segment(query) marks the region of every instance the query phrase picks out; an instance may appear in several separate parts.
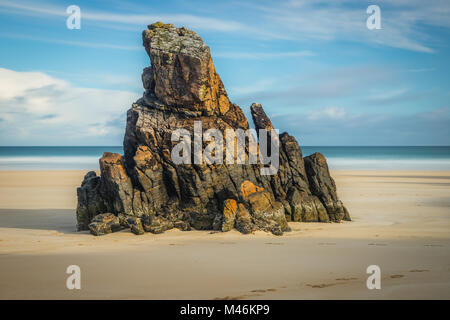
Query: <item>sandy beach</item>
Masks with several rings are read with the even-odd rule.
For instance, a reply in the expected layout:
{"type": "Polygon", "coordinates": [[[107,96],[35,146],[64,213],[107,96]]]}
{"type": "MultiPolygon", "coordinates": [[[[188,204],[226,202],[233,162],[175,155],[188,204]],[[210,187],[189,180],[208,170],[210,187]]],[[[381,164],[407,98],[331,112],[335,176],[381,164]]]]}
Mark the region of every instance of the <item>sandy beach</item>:
{"type": "Polygon", "coordinates": [[[227,233],[215,233],[208,231],[184,231],[172,230],[160,235],[148,234],[137,236],[126,230],[97,238],[86,232],[75,232],[76,189],[86,171],[0,171],[0,299],[446,299],[450,298],[450,171],[333,171],[332,175],[336,181],[339,195],[350,211],[353,221],[340,223],[289,223],[293,231],[280,237],[261,232],[250,235],[243,235],[234,230],[227,233]],[[66,285],[66,267],[73,264],[81,266],[81,290],[67,290],[66,285]],[[366,267],[374,264],[381,267],[381,290],[367,290],[366,285],[366,267]]]}

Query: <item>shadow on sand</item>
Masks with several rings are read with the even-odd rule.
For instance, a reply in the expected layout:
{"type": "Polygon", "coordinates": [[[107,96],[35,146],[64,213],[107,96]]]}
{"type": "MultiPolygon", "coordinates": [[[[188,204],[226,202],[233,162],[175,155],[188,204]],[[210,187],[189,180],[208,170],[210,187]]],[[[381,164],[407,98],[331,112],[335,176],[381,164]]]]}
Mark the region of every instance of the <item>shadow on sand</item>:
{"type": "Polygon", "coordinates": [[[31,229],[42,230],[52,230],[67,234],[72,234],[76,233],[76,218],[74,209],[0,209],[0,228],[7,228],[31,229]]]}

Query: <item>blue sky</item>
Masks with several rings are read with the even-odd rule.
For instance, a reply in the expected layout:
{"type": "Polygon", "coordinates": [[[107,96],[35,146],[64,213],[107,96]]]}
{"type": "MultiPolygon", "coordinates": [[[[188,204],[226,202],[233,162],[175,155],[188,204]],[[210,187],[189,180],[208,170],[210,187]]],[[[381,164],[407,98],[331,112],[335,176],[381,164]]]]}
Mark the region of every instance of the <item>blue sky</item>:
{"type": "Polygon", "coordinates": [[[322,0],[276,1],[92,1],[0,1],[0,145],[122,145],[126,111],[143,92],[140,77],[143,68],[149,65],[149,60],[141,44],[141,32],[149,24],[159,20],[195,30],[210,47],[214,62],[232,101],[240,105],[247,115],[252,102],[260,102],[280,132],[287,131],[297,137],[301,145],[450,145],[450,1],[399,0],[393,1],[322,0]],[[66,9],[70,4],[81,7],[81,30],[69,30],[66,26],[66,9]],[[366,27],[367,7],[376,3],[381,9],[381,30],[370,30],[366,27]]]}

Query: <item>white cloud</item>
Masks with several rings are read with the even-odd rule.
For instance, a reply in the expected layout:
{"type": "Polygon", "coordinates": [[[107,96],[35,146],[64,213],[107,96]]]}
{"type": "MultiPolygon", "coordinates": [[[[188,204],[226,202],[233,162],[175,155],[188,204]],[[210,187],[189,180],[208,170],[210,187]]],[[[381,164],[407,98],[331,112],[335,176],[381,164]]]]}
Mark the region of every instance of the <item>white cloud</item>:
{"type": "MultiPolygon", "coordinates": [[[[146,25],[151,22],[156,21],[169,21],[175,24],[182,24],[195,29],[205,29],[219,31],[239,31],[245,27],[240,23],[235,21],[225,20],[188,14],[120,14],[104,11],[96,11],[82,8],[81,13],[81,19],[99,22],[103,22],[130,25],[146,25]]],[[[67,18],[66,7],[60,6],[55,6],[43,3],[38,6],[28,2],[6,1],[0,2],[0,10],[14,13],[38,16],[63,16],[67,18]]]]}
{"type": "Polygon", "coordinates": [[[430,108],[428,111],[410,114],[399,114],[395,115],[384,113],[358,113],[347,111],[342,108],[330,107],[315,111],[311,110],[301,113],[284,114],[272,119],[275,126],[282,131],[286,131],[295,136],[304,145],[407,145],[448,145],[448,138],[450,134],[450,107],[430,108]],[[283,124],[277,127],[276,123],[283,124]]]}
{"type": "Polygon", "coordinates": [[[372,66],[349,66],[316,71],[309,73],[297,74],[290,77],[279,77],[274,80],[271,85],[263,85],[265,84],[251,86],[243,90],[231,91],[237,94],[240,100],[250,99],[263,102],[269,100],[274,101],[283,102],[285,107],[304,105],[312,101],[323,101],[329,99],[333,99],[354,96],[365,92],[381,82],[386,83],[396,77],[394,70],[381,65],[376,65],[372,66]]]}
{"type": "Polygon", "coordinates": [[[415,72],[413,73],[420,72],[430,72],[436,70],[435,68],[419,68],[415,69],[410,69],[406,71],[411,72],[415,72]]]}
{"type": "Polygon", "coordinates": [[[427,43],[436,43],[436,38],[423,28],[423,26],[435,26],[445,28],[450,28],[450,21],[447,17],[450,13],[450,5],[449,1],[434,0],[424,1],[420,0],[402,1],[377,1],[381,9],[381,30],[368,30],[366,26],[366,20],[368,16],[366,9],[368,5],[356,0],[322,1],[317,0],[277,2],[275,6],[267,1],[256,4],[240,3],[241,5],[261,13],[259,19],[266,26],[270,26],[271,32],[281,34],[293,40],[315,39],[320,40],[346,40],[376,44],[415,51],[430,53],[435,52],[427,43]]]}
{"type": "Polygon", "coordinates": [[[375,99],[381,99],[379,100],[389,99],[405,94],[408,90],[405,88],[400,88],[398,89],[393,90],[387,91],[389,92],[383,91],[377,92],[371,95],[370,98],[375,99]]]}
{"type": "Polygon", "coordinates": [[[48,43],[60,44],[72,46],[100,49],[102,48],[107,49],[131,50],[133,51],[142,50],[142,48],[138,46],[130,46],[118,45],[106,43],[97,42],[77,41],[65,40],[46,38],[20,34],[0,33],[0,37],[5,38],[19,39],[26,40],[48,43]]]}
{"type": "Polygon", "coordinates": [[[333,120],[334,119],[344,119],[347,115],[347,113],[344,108],[340,107],[331,106],[320,110],[310,110],[307,116],[308,120],[317,120],[321,119],[322,120],[325,118],[333,120]]]}
{"type": "Polygon", "coordinates": [[[40,72],[21,72],[0,68],[0,145],[15,145],[58,144],[71,145],[116,144],[120,143],[125,122],[124,113],[138,97],[137,93],[123,91],[76,87],[67,82],[40,72]]]}
{"type": "MultiPolygon", "coordinates": [[[[248,2],[233,2],[229,4],[233,10],[246,9],[248,14],[247,23],[233,20],[225,16],[218,9],[216,17],[190,14],[166,14],[156,13],[148,14],[118,13],[82,8],[82,19],[104,27],[128,30],[132,27],[141,28],[151,22],[159,20],[185,26],[197,30],[205,30],[237,33],[260,39],[281,39],[299,41],[314,39],[327,41],[332,40],[342,40],[374,44],[433,54],[435,50],[431,46],[439,43],[439,39],[428,31],[426,27],[450,28],[450,2],[439,0],[418,0],[378,1],[377,3],[381,8],[382,30],[367,30],[366,21],[368,15],[366,11],[367,5],[357,0],[344,0],[332,1],[310,0],[296,1],[272,2],[258,1],[256,5],[248,2]]],[[[0,4],[0,11],[5,13],[44,17],[66,17],[65,7],[41,3],[37,7],[35,3],[4,0],[0,4]]],[[[138,8],[131,6],[126,10],[152,11],[150,7],[144,5],[138,8]]],[[[105,46],[115,46],[106,43],[105,46]]],[[[81,43],[78,45],[91,45],[81,43]]]]}
{"type": "Polygon", "coordinates": [[[255,59],[259,60],[266,59],[274,59],[290,57],[295,57],[314,56],[314,52],[307,50],[301,50],[303,51],[281,52],[245,52],[239,51],[241,52],[220,52],[213,54],[215,57],[233,59],[249,59],[253,60],[255,59]]]}
{"type": "Polygon", "coordinates": [[[267,78],[265,79],[261,79],[251,83],[251,84],[243,86],[234,86],[227,89],[228,92],[230,96],[251,96],[253,93],[257,92],[261,92],[265,90],[268,90],[273,87],[273,85],[279,81],[278,79],[271,78],[267,78]]]}

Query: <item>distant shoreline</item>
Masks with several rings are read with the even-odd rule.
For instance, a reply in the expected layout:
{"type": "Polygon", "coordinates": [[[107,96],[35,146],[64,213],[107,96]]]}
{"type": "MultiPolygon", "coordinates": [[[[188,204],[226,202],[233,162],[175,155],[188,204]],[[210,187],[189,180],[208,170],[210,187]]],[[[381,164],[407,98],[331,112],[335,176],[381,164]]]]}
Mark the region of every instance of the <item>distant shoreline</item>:
{"type": "MultiPolygon", "coordinates": [[[[335,170],[424,170],[429,171],[450,170],[450,146],[389,146],[385,147],[375,146],[360,147],[352,146],[302,146],[303,157],[320,151],[327,159],[330,169],[335,170]]],[[[0,147],[0,171],[17,170],[95,170],[99,168],[98,160],[104,152],[113,152],[123,154],[123,148],[119,146],[89,146],[85,147],[79,146],[72,147],[68,146],[64,147],[0,147]]]]}

